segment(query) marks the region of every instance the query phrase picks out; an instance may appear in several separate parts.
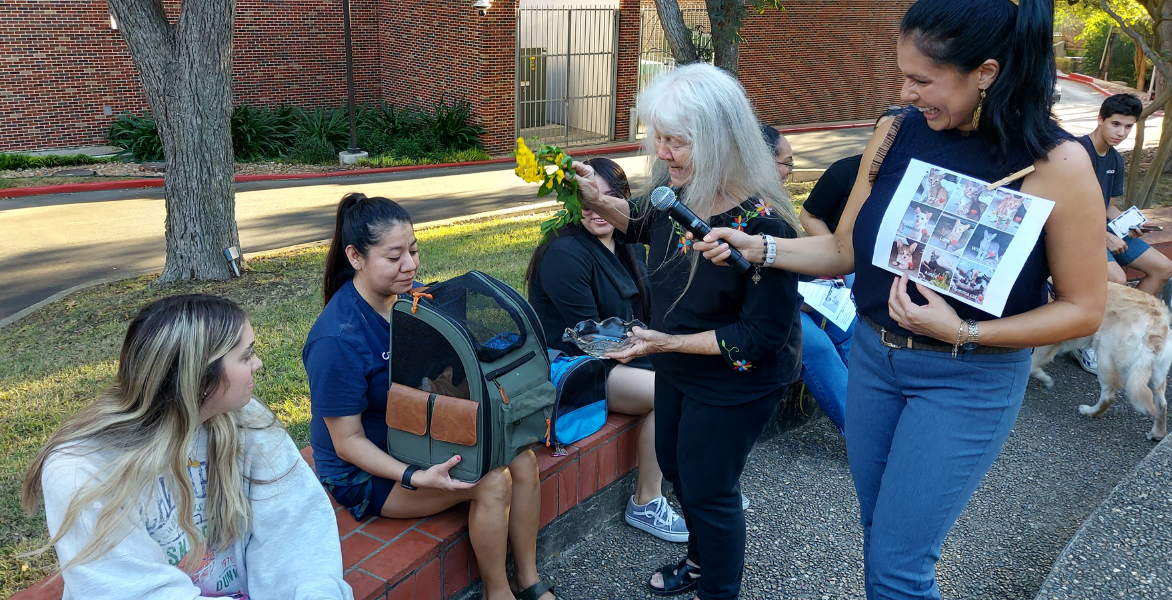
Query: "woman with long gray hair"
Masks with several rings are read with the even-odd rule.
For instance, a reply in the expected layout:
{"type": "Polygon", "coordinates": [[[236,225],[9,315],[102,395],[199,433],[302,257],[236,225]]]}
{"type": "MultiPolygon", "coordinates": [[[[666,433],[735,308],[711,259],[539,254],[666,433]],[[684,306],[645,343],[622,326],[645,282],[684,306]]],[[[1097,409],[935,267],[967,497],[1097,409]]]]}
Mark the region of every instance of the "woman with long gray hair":
{"type": "Polygon", "coordinates": [[[212,296],[192,295],[160,299],[141,310],[128,327],[113,385],[93,403],[64,421],[34,460],[24,480],[22,505],[32,515],[43,492],[50,539],[35,555],[54,546],[62,569],[64,599],[187,598],[218,596],[235,598],[352,599],[351,589],[343,579],[341,551],[333,511],[325,493],[274,414],[252,396],[254,372],[262,366],[254,351],[255,335],[245,312],[232,301],[212,296]]]}
{"type": "Polygon", "coordinates": [[[648,187],[637,202],[599,194],[592,168],[576,162],[583,205],[608,220],[627,242],[648,243],[652,310],[651,330],[635,329],[635,344],[630,349],[607,356],[624,361],[649,354],[655,369],[656,454],[665,478],[672,482],[690,533],[686,558],[661,568],[647,581],[652,593],[666,595],[698,589],[698,599],[738,598],[744,562],[745,522],[737,483],[748,453],[772,415],[780,397],[798,376],[800,341],[796,274],[774,269],[751,269],[744,274],[699,260],[681,226],[650,206],[650,190],[669,185],[684,205],[711,225],[737,228],[749,234],[792,238],[800,227],[742,86],[730,75],[707,64],[685,66],[656,80],[639,99],[640,118],[648,130],[643,149],[653,163],[648,187]]]}

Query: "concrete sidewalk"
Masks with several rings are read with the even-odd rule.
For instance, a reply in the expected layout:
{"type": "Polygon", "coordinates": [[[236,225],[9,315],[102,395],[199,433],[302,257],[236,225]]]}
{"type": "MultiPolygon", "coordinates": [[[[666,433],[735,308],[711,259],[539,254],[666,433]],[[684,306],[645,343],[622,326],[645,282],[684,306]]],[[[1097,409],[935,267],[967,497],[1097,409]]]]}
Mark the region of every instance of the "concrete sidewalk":
{"type": "MultiPolygon", "coordinates": [[[[1097,381],[1063,356],[1047,368],[1058,384],[1049,390],[1031,381],[1018,421],[1003,451],[945,543],[937,577],[944,598],[974,600],[1033,599],[1060,554],[1091,513],[1154,447],[1145,437],[1151,421],[1121,402],[1095,421],[1077,413],[1077,404],[1095,401],[1098,395],[1097,381]]],[[[823,416],[811,423],[757,446],[740,481],[752,504],[747,513],[748,545],[742,598],[748,600],[864,598],[861,537],[857,502],[846,459],[845,442],[823,416]]],[[[613,526],[600,535],[589,538],[541,567],[543,574],[555,578],[560,598],[569,600],[650,599],[644,583],[657,566],[676,562],[686,553],[685,545],[663,542],[627,526],[616,513],[613,526]]],[[[1099,548],[1093,573],[1105,574],[1113,570],[1107,555],[1119,544],[1109,537],[1099,548]]],[[[1168,524],[1148,518],[1147,528],[1131,530],[1134,536],[1168,524]]],[[[1125,589],[1082,581],[1081,590],[1125,589]]],[[[1082,593],[1059,598],[1106,598],[1107,594],[1082,593]]],[[[1134,593],[1115,597],[1138,598],[1134,593]]]]}

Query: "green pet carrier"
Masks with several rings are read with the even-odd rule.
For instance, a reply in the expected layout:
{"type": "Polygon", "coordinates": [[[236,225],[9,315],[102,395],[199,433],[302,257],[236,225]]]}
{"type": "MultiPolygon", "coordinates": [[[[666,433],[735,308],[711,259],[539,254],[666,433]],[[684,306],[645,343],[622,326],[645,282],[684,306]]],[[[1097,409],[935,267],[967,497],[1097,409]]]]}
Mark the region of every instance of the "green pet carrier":
{"type": "Polygon", "coordinates": [[[429,287],[412,290],[412,298],[396,300],[392,306],[390,357],[390,388],[387,405],[388,452],[397,459],[425,469],[460,454],[461,460],[449,473],[454,479],[474,483],[494,468],[509,464],[517,455],[545,436],[556,391],[550,380],[550,365],[544,333],[533,309],[522,296],[506,284],[480,272],[475,271],[429,287]]]}

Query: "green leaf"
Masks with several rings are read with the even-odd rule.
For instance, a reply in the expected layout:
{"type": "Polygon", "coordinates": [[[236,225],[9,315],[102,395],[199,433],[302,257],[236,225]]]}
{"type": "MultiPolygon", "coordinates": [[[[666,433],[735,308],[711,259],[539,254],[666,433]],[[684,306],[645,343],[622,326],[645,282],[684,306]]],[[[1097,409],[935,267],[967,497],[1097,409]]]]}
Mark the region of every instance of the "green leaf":
{"type": "Polygon", "coordinates": [[[551,193],[552,189],[543,183],[539,186],[538,197],[542,197],[546,196],[551,193]]]}

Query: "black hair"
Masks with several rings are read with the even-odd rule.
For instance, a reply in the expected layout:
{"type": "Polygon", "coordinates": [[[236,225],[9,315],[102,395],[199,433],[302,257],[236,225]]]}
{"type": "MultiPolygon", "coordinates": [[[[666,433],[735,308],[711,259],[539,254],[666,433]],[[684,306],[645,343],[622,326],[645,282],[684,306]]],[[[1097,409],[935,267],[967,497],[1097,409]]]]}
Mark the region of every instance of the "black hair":
{"type": "Polygon", "coordinates": [[[886,118],[894,117],[900,114],[904,111],[904,107],[897,105],[889,105],[877,118],[874,125],[877,128],[882,120],[886,118]]]}
{"type": "Polygon", "coordinates": [[[900,34],[936,63],[953,67],[962,73],[970,73],[990,58],[1000,65],[998,76],[987,90],[976,133],[988,144],[1007,157],[1015,147],[1023,149],[1033,161],[1042,159],[1058,140],[1059,130],[1051,114],[1056,73],[1052,44],[1053,18],[1053,0],[1020,0],[1017,5],[1009,0],[918,0],[909,10],[901,23],[900,34]]]}
{"type": "Polygon", "coordinates": [[[361,255],[366,256],[371,246],[377,245],[385,231],[402,223],[410,226],[412,222],[409,213],[398,204],[384,197],[369,197],[356,192],[345,195],[338,205],[335,228],[327,257],[323,283],[323,304],[327,304],[335,293],[349,280],[353,278],[355,272],[346,254],[346,247],[353,246],[361,255]]]}
{"type": "Polygon", "coordinates": [[[1143,110],[1143,104],[1138,98],[1131,94],[1121,93],[1108,97],[1101,106],[1099,113],[1099,118],[1106,119],[1116,114],[1127,117],[1134,117],[1138,119],[1143,110]]]}
{"type": "Polygon", "coordinates": [[[773,156],[776,157],[778,153],[777,144],[781,137],[780,131],[771,126],[762,124],[760,127],[761,129],[762,135],[773,156]]]}
{"type": "MultiPolygon", "coordinates": [[[[605,181],[612,191],[626,199],[632,195],[630,185],[626,173],[617,162],[605,157],[597,157],[583,161],[595,170],[596,175],[605,181]]],[[[525,285],[531,287],[544,254],[555,240],[561,236],[574,233],[583,227],[579,224],[572,224],[551,232],[535,250],[527,267],[524,277],[525,285]]],[[[637,265],[641,245],[633,244],[616,245],[616,255],[627,254],[623,259],[631,261],[631,265],[637,265]]],[[[637,276],[635,283],[644,304],[644,314],[649,314],[649,297],[643,279],[637,276]]]]}

